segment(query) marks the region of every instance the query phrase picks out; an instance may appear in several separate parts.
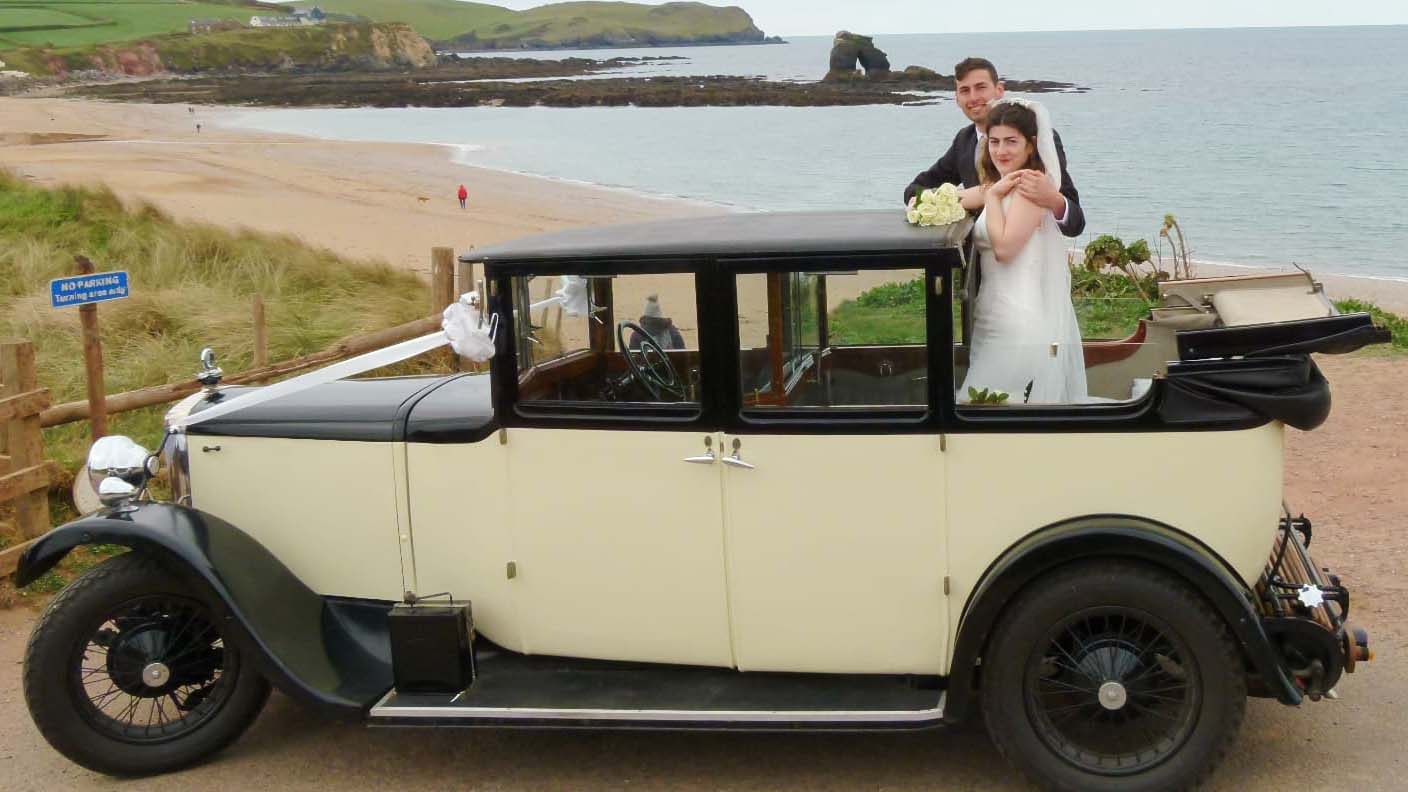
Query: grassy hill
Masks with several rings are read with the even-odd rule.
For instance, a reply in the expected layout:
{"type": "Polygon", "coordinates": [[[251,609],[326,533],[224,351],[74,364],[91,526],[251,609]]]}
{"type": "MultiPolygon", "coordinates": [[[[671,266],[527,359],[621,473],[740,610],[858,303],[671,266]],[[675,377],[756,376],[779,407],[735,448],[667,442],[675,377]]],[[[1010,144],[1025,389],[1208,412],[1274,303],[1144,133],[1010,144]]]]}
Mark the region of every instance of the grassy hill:
{"type": "Polygon", "coordinates": [[[656,6],[622,2],[568,2],[551,4],[521,11],[491,5],[450,0],[325,0],[319,4],[327,12],[360,15],[374,20],[405,22],[433,41],[452,42],[470,48],[497,49],[685,43],[717,43],[760,40],[764,37],[743,8],[706,5],[698,2],[673,2],[656,6]]]}
{"type": "Polygon", "coordinates": [[[404,66],[421,67],[432,65],[437,59],[427,42],[407,26],[397,23],[360,23],[265,29],[248,28],[199,35],[173,34],[154,36],[132,42],[51,48],[34,47],[6,50],[0,47],[0,57],[9,67],[38,75],[64,75],[74,71],[98,70],[114,74],[149,75],[169,72],[188,74],[223,70],[272,71],[308,68],[331,71],[375,69],[404,66]]]}
{"type": "Polygon", "coordinates": [[[319,0],[318,4],[325,12],[360,16],[375,21],[387,21],[402,22],[409,25],[426,38],[438,41],[447,41],[483,25],[496,25],[513,18],[518,12],[502,7],[488,4],[455,0],[332,0],[326,3],[319,0]]]}
{"type": "Polygon", "coordinates": [[[247,23],[252,15],[271,15],[287,11],[276,6],[251,2],[189,2],[185,0],[111,0],[107,2],[89,2],[61,0],[0,0],[0,47],[37,46],[65,47],[134,39],[154,35],[186,31],[191,19],[228,19],[247,23]]]}

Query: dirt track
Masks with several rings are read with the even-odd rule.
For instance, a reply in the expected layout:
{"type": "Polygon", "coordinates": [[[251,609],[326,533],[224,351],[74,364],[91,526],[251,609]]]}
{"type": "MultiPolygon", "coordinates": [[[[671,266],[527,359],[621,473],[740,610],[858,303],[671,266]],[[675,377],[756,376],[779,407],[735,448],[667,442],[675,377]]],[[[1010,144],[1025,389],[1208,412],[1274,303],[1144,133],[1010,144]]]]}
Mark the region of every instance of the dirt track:
{"type": "MultiPolygon", "coordinates": [[[[185,772],[139,782],[117,782],[75,767],[50,749],[30,722],[19,685],[22,648],[35,614],[21,609],[0,612],[0,790],[108,789],[146,790],[303,789],[335,790],[550,789],[887,789],[1024,790],[977,726],[935,733],[888,735],[784,735],[367,730],[358,725],[327,722],[276,695],[245,738],[210,763],[185,772]]],[[[1341,701],[1307,704],[1298,711],[1262,699],[1250,702],[1246,725],[1232,755],[1213,777],[1212,790],[1408,790],[1408,712],[1408,625],[1400,611],[1408,586],[1403,577],[1408,543],[1408,358],[1357,357],[1320,360],[1335,389],[1335,411],[1327,425],[1312,433],[1289,432],[1287,499],[1314,519],[1316,560],[1339,571],[1354,593],[1353,620],[1369,629],[1379,658],[1340,684],[1341,701]]]]}

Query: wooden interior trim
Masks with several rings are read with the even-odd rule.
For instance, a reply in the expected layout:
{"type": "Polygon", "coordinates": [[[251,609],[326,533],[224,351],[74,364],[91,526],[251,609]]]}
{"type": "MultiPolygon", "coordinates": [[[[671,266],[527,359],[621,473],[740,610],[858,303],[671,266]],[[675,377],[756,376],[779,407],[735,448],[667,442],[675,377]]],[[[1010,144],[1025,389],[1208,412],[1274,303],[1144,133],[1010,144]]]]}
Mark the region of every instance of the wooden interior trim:
{"type": "Polygon", "coordinates": [[[1088,368],[1128,359],[1138,352],[1140,347],[1147,339],[1147,325],[1146,320],[1141,319],[1134,333],[1125,339],[1117,341],[1089,341],[1083,343],[1085,366],[1088,368]]]}

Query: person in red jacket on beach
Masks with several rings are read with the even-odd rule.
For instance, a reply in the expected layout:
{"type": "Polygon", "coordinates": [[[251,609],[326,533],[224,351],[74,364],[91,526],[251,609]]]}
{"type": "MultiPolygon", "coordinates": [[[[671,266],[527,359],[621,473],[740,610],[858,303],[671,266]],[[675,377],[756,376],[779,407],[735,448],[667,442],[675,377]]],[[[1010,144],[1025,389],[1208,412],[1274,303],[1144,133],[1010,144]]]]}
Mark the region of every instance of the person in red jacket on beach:
{"type": "Polygon", "coordinates": [[[468,192],[465,186],[461,184],[458,189],[457,197],[462,210],[466,208],[468,195],[468,192]]]}

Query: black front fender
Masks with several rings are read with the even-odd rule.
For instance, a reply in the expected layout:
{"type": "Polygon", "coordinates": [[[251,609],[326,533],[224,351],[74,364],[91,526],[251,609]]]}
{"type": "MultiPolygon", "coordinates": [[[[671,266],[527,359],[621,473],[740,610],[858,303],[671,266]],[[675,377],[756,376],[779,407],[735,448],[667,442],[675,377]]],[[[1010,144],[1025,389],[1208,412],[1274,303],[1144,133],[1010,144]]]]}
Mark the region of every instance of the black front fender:
{"type": "Polygon", "coordinates": [[[1302,697],[1263,628],[1261,618],[1238,580],[1221,559],[1191,537],[1168,526],[1126,516],[1111,515],[1087,517],[1048,527],[1032,534],[993,563],[969,597],[958,630],[945,705],[945,721],[961,721],[971,709],[976,695],[976,671],[989,637],[1005,607],[1029,582],[1061,565],[1088,558],[1120,558],[1142,561],[1175,574],[1205,596],[1225,621],[1247,659],[1275,697],[1289,706],[1301,703],[1302,697]]]}
{"type": "Polygon", "coordinates": [[[230,523],[195,509],[170,503],[143,502],[127,513],[109,510],[60,526],[34,541],[21,557],[14,577],[22,587],[47,572],[75,547],[90,544],[116,544],[156,555],[174,571],[209,589],[216,601],[212,603],[242,646],[252,652],[262,673],[288,695],[339,714],[360,716],[393,684],[386,619],[391,603],[325,598],[312,591],[262,545],[230,523]]]}

